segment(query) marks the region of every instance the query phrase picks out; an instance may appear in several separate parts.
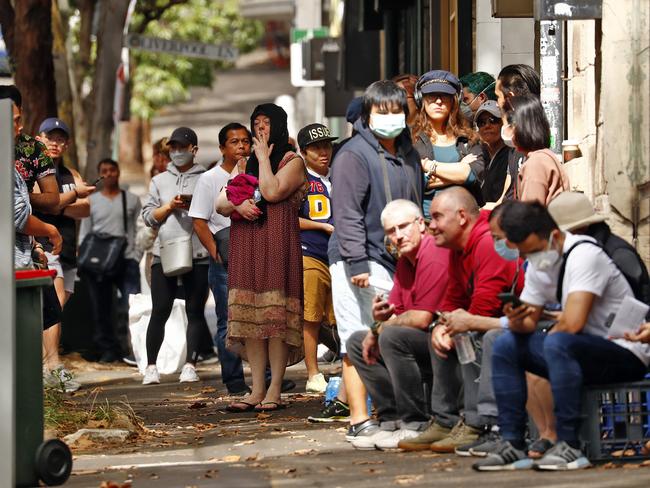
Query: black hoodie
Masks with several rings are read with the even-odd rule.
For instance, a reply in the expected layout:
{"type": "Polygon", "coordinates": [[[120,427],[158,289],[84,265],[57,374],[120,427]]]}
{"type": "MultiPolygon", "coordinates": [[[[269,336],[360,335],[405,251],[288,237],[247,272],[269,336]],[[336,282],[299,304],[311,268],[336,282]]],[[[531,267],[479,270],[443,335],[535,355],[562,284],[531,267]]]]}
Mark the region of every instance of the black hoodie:
{"type": "Polygon", "coordinates": [[[396,262],[384,247],[384,232],[379,216],[388,201],[386,194],[382,161],[380,155],[380,149],[384,154],[392,200],[401,199],[408,199],[421,206],[423,186],[423,179],[418,152],[413,147],[408,129],[404,130],[397,139],[397,157],[382,149],[378,140],[362,120],[358,119],[353,126],[357,133],[345,145],[336,156],[336,164],[332,164],[332,192],[331,196],[335,226],[335,237],[341,257],[349,267],[351,276],[370,272],[369,259],[394,272],[396,262]]]}

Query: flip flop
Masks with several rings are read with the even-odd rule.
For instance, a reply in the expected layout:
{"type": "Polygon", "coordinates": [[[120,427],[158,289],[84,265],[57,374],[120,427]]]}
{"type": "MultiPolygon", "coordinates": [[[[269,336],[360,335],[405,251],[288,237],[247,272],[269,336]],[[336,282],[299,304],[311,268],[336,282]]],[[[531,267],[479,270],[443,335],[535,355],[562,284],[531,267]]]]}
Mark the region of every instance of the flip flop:
{"type": "Polygon", "coordinates": [[[232,413],[236,413],[249,412],[256,409],[256,405],[245,401],[237,401],[230,404],[226,407],[226,411],[232,413]],[[235,405],[246,405],[242,408],[235,407],[235,405]]]}
{"type": "Polygon", "coordinates": [[[283,403],[274,402],[261,402],[252,409],[256,412],[267,412],[281,410],[287,408],[287,405],[283,403]],[[268,405],[270,407],[264,407],[268,405]]]}

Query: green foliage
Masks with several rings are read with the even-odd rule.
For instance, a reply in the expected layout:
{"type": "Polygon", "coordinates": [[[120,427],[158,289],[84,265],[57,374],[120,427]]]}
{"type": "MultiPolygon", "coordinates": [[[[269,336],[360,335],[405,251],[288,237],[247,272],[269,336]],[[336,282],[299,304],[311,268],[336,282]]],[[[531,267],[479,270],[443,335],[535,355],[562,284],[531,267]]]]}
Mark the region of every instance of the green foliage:
{"type": "MultiPolygon", "coordinates": [[[[132,81],[133,85],[131,107],[132,114],[146,119],[150,118],[162,107],[187,99],[189,95],[188,89],[192,86],[211,86],[214,80],[215,71],[231,68],[231,63],[199,59],[140,51],[132,51],[132,81]]],[[[260,22],[242,18],[238,13],[237,2],[230,1],[218,3],[213,0],[190,0],[185,3],[171,7],[157,20],[153,20],[147,24],[144,35],[169,39],[188,40],[216,44],[226,43],[235,46],[242,53],[249,52],[257,46],[263,32],[263,27],[260,22]]],[[[137,11],[131,25],[141,25],[146,15],[137,11]]]]}

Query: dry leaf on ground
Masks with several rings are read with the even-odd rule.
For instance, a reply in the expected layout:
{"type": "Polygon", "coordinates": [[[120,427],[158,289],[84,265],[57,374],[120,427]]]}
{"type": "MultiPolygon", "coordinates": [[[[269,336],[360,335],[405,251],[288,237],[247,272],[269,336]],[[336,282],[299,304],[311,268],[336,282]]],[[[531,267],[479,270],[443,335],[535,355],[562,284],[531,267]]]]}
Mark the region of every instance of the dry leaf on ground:
{"type": "Polygon", "coordinates": [[[404,486],[414,484],[420,481],[424,476],[422,474],[418,475],[400,475],[395,477],[394,479],[394,483],[400,485],[404,486]]]}
{"type": "Polygon", "coordinates": [[[227,455],[229,456],[224,456],[221,460],[228,463],[239,462],[241,458],[241,456],[237,455],[227,455]]]}

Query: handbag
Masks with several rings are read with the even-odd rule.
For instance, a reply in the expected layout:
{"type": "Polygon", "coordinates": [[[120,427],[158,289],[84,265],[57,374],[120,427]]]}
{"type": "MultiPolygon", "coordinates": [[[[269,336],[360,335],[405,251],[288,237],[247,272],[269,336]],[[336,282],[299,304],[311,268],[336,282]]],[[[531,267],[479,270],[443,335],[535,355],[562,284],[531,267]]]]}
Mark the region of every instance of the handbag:
{"type": "Polygon", "coordinates": [[[218,253],[225,268],[227,269],[228,263],[229,252],[230,242],[230,227],[223,228],[214,235],[214,239],[217,247],[218,253]]]}
{"type": "Polygon", "coordinates": [[[193,257],[192,236],[188,235],[169,239],[160,242],[160,259],[164,276],[176,276],[184,274],[192,270],[193,266],[192,257],[193,257]]]}
{"type": "Polygon", "coordinates": [[[113,277],[119,275],[123,269],[124,254],[127,244],[126,194],[122,189],[122,201],[124,236],[115,236],[100,232],[94,232],[87,234],[79,248],[78,263],[79,271],[99,277],[113,277]]]}

